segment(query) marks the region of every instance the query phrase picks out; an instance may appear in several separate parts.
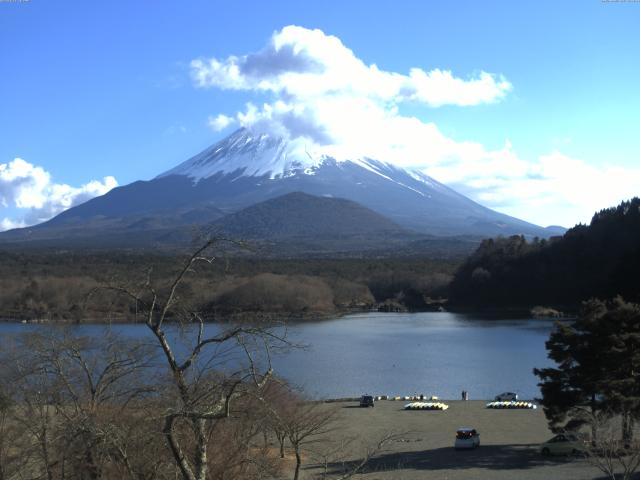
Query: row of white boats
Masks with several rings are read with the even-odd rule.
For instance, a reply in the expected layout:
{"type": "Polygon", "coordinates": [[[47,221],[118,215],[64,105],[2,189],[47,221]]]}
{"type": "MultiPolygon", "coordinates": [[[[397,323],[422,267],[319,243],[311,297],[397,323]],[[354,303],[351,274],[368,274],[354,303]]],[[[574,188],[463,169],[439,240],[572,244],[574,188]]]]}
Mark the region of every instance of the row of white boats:
{"type": "Polygon", "coordinates": [[[495,402],[490,402],[486,404],[486,408],[495,409],[536,409],[537,407],[536,405],[530,402],[522,401],[493,401],[495,402]]]}
{"type": "MultiPolygon", "coordinates": [[[[486,404],[486,408],[493,409],[537,409],[536,405],[530,402],[520,401],[494,401],[486,404]]],[[[449,408],[447,404],[440,402],[411,402],[404,406],[404,410],[438,410],[443,411],[449,408]]]]}
{"type": "Polygon", "coordinates": [[[419,402],[428,401],[435,401],[439,400],[439,397],[434,395],[430,396],[422,395],[415,395],[413,396],[386,396],[376,397],[374,398],[383,400],[402,401],[421,401],[419,402]]]}
{"type": "Polygon", "coordinates": [[[443,411],[448,409],[450,407],[446,404],[441,402],[413,402],[405,405],[404,408],[406,410],[439,410],[443,411]]]}

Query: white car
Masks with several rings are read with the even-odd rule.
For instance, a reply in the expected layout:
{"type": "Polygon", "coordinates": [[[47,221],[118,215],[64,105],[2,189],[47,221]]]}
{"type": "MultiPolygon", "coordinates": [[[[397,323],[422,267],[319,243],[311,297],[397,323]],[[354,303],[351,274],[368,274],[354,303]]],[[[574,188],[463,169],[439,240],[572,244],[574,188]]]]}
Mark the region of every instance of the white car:
{"type": "Polygon", "coordinates": [[[542,455],[568,455],[572,454],[574,455],[583,453],[587,450],[586,442],[582,440],[576,435],[567,433],[568,434],[558,434],[551,439],[540,446],[540,451],[542,455]]]}
{"type": "Polygon", "coordinates": [[[480,446],[480,435],[475,429],[467,427],[460,427],[456,433],[456,437],[454,445],[455,449],[474,449],[480,446]]]}
{"type": "Polygon", "coordinates": [[[518,396],[516,393],[512,392],[504,392],[495,396],[495,401],[516,401],[518,400],[518,396]]]}

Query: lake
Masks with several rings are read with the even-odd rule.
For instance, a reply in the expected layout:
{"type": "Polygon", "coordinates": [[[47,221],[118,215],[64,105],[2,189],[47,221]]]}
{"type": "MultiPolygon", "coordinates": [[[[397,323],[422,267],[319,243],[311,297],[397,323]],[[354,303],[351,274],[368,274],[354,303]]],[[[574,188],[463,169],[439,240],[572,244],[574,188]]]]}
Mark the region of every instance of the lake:
{"type": "MultiPolygon", "coordinates": [[[[302,388],[310,397],[321,398],[356,396],[366,393],[385,395],[409,395],[418,394],[435,395],[445,399],[458,399],[462,390],[467,390],[471,399],[491,399],[502,391],[516,391],[524,400],[539,396],[538,382],[531,369],[551,365],[544,346],[553,325],[552,321],[535,319],[493,320],[483,319],[473,315],[444,312],[424,312],[420,313],[367,313],[350,315],[330,320],[293,324],[288,329],[291,340],[308,347],[273,356],[273,365],[277,374],[302,388]]],[[[110,327],[128,336],[153,339],[145,326],[129,324],[110,327]]],[[[0,336],[44,327],[33,324],[0,323],[0,336]]],[[[102,335],[105,327],[100,325],[83,325],[71,327],[85,335],[102,335]]],[[[209,325],[212,331],[219,329],[218,325],[209,325]]]]}

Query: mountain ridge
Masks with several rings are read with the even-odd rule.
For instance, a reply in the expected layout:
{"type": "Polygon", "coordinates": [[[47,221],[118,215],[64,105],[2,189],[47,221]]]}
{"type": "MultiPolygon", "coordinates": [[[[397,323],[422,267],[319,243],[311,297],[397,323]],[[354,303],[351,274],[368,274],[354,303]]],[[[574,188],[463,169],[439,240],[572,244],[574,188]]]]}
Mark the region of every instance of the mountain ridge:
{"type": "Polygon", "coordinates": [[[120,238],[122,245],[144,243],[142,237],[155,238],[154,230],[172,231],[174,227],[207,226],[225,216],[272,199],[295,192],[301,192],[315,197],[338,198],[354,202],[394,223],[407,232],[441,237],[460,236],[491,237],[501,235],[523,234],[529,237],[547,237],[560,233],[557,229],[546,229],[484,207],[423,173],[405,169],[389,163],[370,159],[340,160],[308,151],[302,143],[240,129],[177,166],[148,181],[138,181],[120,187],[68,210],[41,225],[0,233],[0,242],[76,238],[105,234],[120,238]],[[126,240],[125,232],[135,232],[140,238],[126,240]]]}

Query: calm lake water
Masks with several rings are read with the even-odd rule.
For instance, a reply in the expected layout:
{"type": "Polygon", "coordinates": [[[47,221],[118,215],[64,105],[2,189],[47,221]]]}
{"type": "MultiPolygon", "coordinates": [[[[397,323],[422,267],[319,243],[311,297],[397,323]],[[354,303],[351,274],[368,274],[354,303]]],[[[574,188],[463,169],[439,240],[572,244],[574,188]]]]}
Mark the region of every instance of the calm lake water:
{"type": "MultiPolygon", "coordinates": [[[[331,320],[291,325],[288,329],[289,338],[308,347],[273,356],[273,365],[276,373],[303,388],[308,395],[318,398],[357,396],[363,393],[397,395],[427,394],[447,399],[458,399],[462,390],[467,390],[471,399],[488,399],[503,391],[516,391],[522,399],[540,396],[536,378],[532,372],[532,368],[552,365],[547,358],[544,345],[553,324],[545,320],[488,320],[468,315],[441,312],[405,313],[371,313],[351,315],[331,320]]],[[[116,325],[111,328],[127,336],[153,339],[144,325],[116,325]]],[[[0,322],[0,336],[46,327],[0,322]]],[[[84,335],[103,335],[105,326],[97,325],[71,327],[84,335]]],[[[222,327],[210,325],[212,332],[222,327]]]]}

